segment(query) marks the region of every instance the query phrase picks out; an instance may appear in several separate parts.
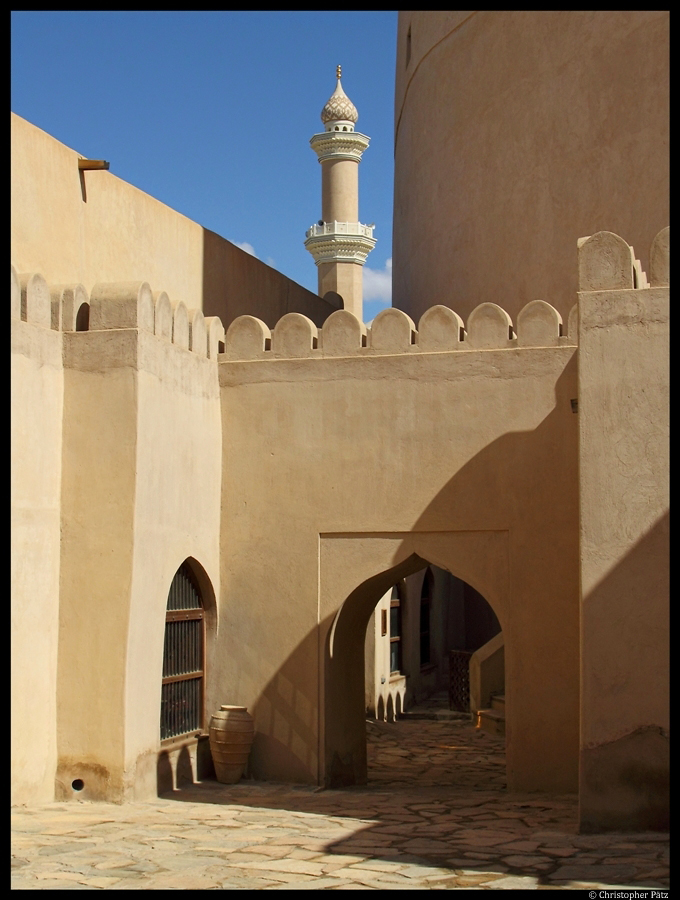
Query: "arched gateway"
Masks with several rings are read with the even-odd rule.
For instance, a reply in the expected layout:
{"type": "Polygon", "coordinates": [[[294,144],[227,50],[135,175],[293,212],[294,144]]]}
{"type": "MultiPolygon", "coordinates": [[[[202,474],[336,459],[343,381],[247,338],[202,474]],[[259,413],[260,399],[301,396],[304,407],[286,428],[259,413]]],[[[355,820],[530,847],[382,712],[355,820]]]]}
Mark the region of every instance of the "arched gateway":
{"type": "Polygon", "coordinates": [[[364,697],[364,637],[368,621],[377,603],[392,583],[418,571],[432,562],[443,565],[444,559],[458,570],[462,565],[468,583],[476,584],[492,598],[494,607],[503,607],[503,595],[507,596],[508,586],[505,580],[505,548],[501,539],[493,549],[484,537],[475,553],[474,538],[440,534],[386,535],[378,537],[345,539],[328,554],[328,582],[322,575],[322,590],[330,584],[331,573],[342,567],[342,557],[353,558],[356,574],[358,558],[367,566],[391,557],[395,560],[406,554],[405,559],[364,580],[350,592],[336,614],[325,637],[323,657],[324,670],[323,783],[329,787],[366,783],[367,777],[366,739],[364,697]],[[418,552],[408,553],[408,546],[418,547],[418,552]]]}

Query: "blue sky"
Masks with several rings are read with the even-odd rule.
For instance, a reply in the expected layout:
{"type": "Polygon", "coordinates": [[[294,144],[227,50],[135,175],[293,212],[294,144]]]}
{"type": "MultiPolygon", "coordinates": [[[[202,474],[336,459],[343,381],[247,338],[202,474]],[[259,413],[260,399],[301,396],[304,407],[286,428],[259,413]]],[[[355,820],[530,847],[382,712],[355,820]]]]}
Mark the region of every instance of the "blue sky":
{"type": "Polygon", "coordinates": [[[316,291],[316,266],[303,245],[305,230],[321,217],[321,170],[308,139],[322,128],[319,112],[334,89],[336,64],[343,65],[343,87],[359,111],[357,129],[372,138],[360,167],[360,221],[376,225],[377,244],[364,269],[365,321],[391,302],[394,82],[397,12],[19,12],[11,18],[11,110],[87,157],[109,159],[111,172],[224,237],[240,245],[310,290],[316,291]]]}

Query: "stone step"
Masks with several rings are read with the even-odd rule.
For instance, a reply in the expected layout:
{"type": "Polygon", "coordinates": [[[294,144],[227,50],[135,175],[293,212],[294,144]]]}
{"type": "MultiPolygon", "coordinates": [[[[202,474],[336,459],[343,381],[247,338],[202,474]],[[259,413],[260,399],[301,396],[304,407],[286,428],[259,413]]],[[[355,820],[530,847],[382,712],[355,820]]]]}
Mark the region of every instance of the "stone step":
{"type": "Polygon", "coordinates": [[[477,729],[485,731],[490,734],[501,735],[505,735],[505,716],[503,711],[496,709],[489,708],[478,711],[476,725],[477,729]]]}
{"type": "Polygon", "coordinates": [[[405,719],[418,720],[433,720],[437,721],[446,720],[470,720],[470,713],[461,712],[447,709],[416,709],[418,708],[404,711],[398,716],[399,720],[405,719]]]}
{"type": "Polygon", "coordinates": [[[491,708],[498,711],[505,712],[505,698],[504,694],[493,694],[491,697],[491,708]]]}

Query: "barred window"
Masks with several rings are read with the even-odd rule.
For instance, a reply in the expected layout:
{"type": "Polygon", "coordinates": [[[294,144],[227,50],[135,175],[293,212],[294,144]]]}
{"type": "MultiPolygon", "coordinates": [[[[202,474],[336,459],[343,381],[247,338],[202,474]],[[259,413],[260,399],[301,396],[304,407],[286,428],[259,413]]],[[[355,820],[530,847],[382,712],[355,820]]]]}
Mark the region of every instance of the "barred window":
{"type": "Polygon", "coordinates": [[[168,596],[166,616],[162,680],[161,713],[160,722],[161,740],[204,730],[204,724],[205,628],[204,609],[199,588],[188,564],[183,562],[173,579],[168,596]]]}
{"type": "Polygon", "coordinates": [[[391,673],[397,673],[401,671],[402,663],[402,638],[401,604],[397,585],[392,588],[390,603],[390,669],[391,673]]]}

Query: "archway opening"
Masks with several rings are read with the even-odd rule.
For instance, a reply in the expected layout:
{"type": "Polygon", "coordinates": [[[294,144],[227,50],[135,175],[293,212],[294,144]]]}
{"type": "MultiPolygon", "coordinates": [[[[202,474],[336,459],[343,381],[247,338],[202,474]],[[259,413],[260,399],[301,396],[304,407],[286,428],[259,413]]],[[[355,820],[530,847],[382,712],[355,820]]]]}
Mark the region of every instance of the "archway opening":
{"type": "Polygon", "coordinates": [[[490,604],[473,586],[414,554],[407,561],[365,582],[350,594],[337,616],[329,638],[325,691],[325,784],[334,787],[368,782],[367,722],[388,723],[407,718],[424,703],[433,715],[419,713],[417,718],[437,720],[457,720],[468,726],[468,732],[481,729],[502,738],[504,733],[504,654],[501,624],[490,604]],[[480,668],[484,687],[488,687],[487,659],[491,659],[495,673],[500,675],[492,685],[497,696],[495,722],[481,721],[474,705],[480,701],[480,668]],[[471,694],[469,676],[470,662],[482,658],[475,670],[477,680],[471,694]],[[357,708],[363,695],[363,708],[357,708]]]}
{"type": "MultiPolygon", "coordinates": [[[[401,580],[380,598],[367,625],[365,647],[365,678],[366,712],[369,717],[384,718],[377,714],[379,700],[386,704],[388,695],[392,694],[395,711],[399,714],[437,694],[443,695],[443,701],[452,711],[477,714],[470,706],[468,671],[471,656],[501,632],[500,622],[487,600],[469,584],[434,564],[401,580]]],[[[503,684],[493,686],[500,692],[503,684]]]]}

